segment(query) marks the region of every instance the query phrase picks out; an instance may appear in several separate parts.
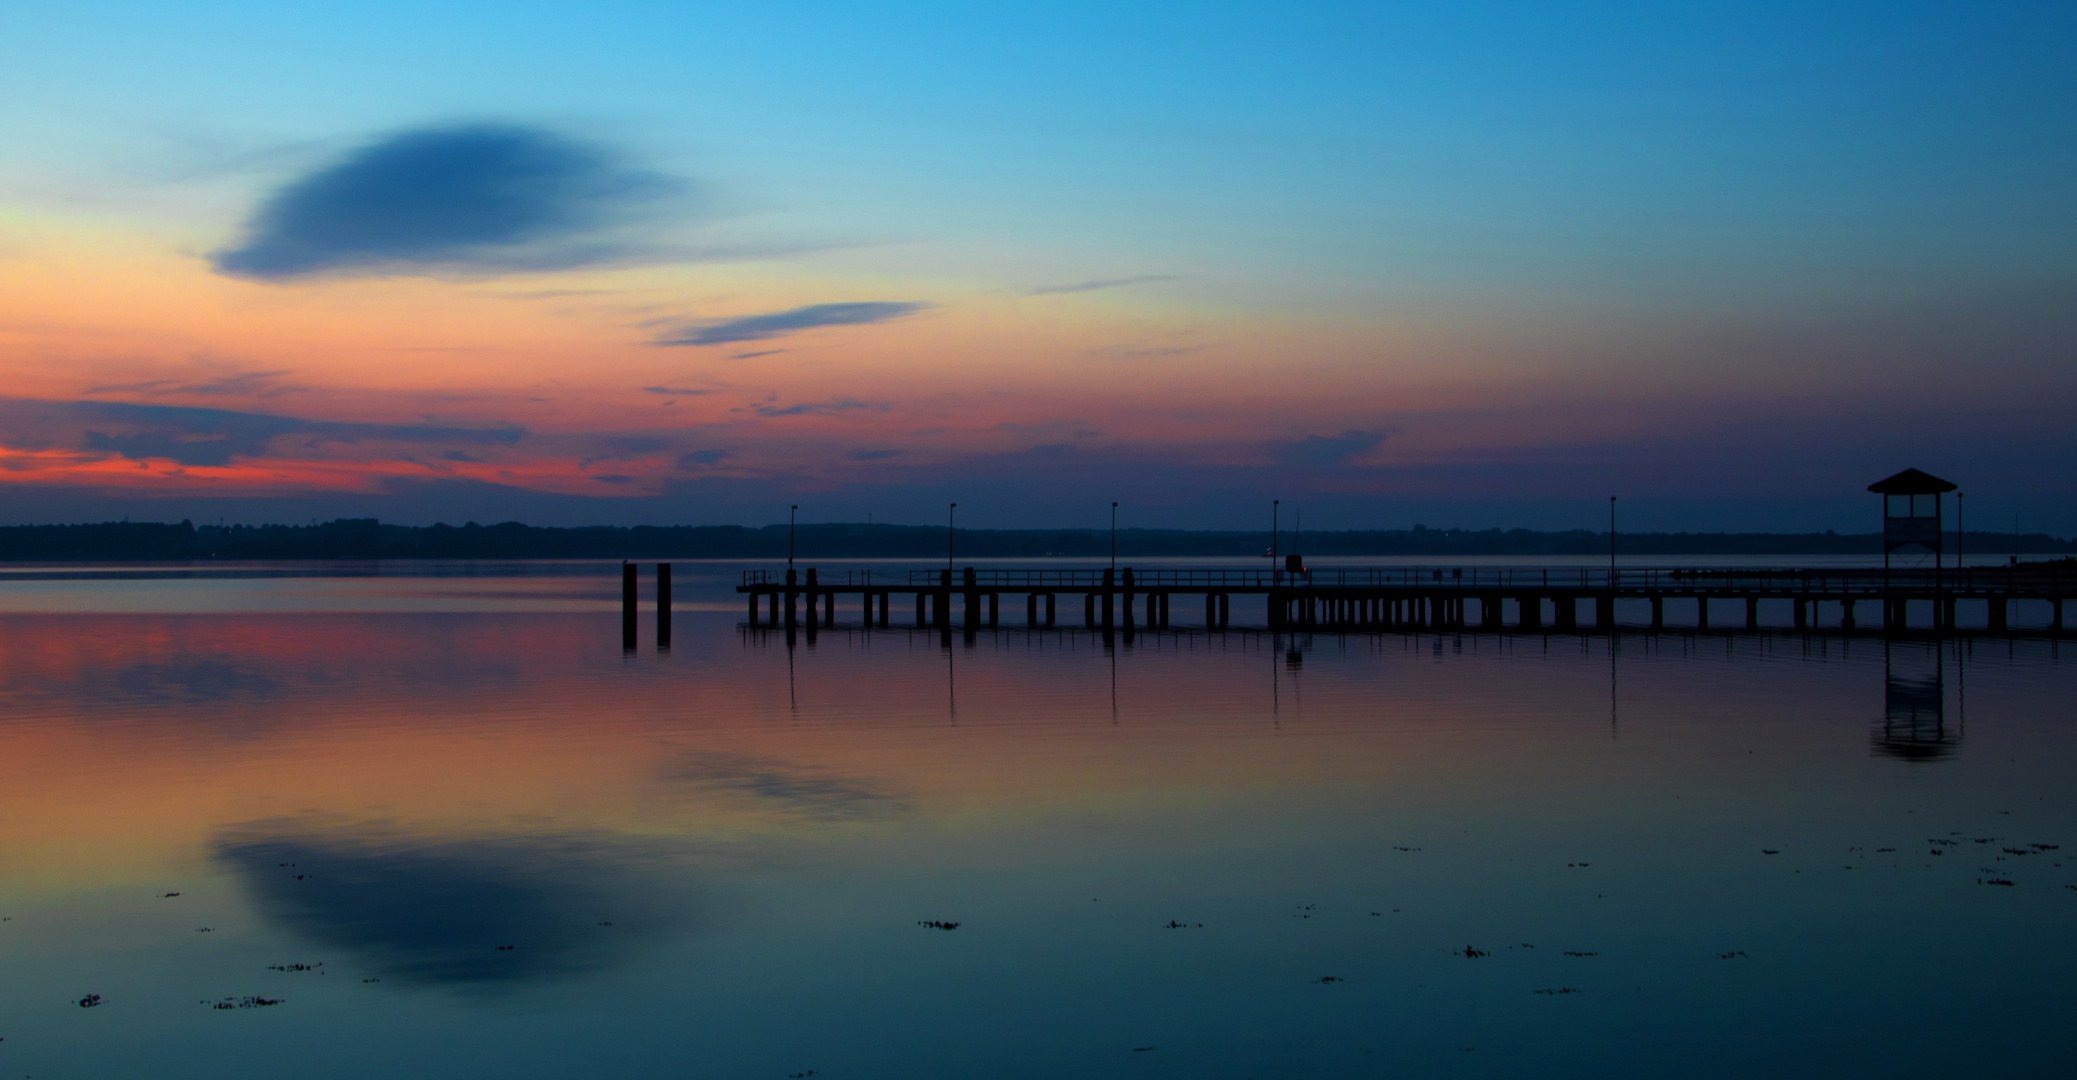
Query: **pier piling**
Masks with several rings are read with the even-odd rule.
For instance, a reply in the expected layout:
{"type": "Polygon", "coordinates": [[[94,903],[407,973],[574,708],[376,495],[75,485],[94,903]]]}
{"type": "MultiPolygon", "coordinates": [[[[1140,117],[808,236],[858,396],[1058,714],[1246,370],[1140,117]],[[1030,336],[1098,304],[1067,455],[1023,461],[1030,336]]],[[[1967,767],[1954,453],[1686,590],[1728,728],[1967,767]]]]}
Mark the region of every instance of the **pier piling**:
{"type": "Polygon", "coordinates": [[[634,650],[637,644],[637,569],[634,563],[622,562],[622,642],[624,650],[634,650]]]}
{"type": "Polygon", "coordinates": [[[659,651],[670,648],[672,615],[672,569],[670,563],[657,563],[657,592],[656,643],[659,651]]]}

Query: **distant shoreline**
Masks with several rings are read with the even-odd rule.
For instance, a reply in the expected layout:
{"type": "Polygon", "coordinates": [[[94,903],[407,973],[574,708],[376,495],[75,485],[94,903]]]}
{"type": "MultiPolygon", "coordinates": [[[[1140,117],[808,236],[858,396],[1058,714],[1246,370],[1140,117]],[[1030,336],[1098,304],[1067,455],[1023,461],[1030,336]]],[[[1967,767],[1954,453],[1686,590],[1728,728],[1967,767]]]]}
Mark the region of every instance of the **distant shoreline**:
{"type": "MultiPolygon", "coordinates": [[[[363,519],[345,519],[313,525],[213,526],[130,522],[0,527],[0,561],[87,560],[200,561],[223,559],[758,559],[786,557],[789,545],[788,526],[536,527],[519,524],[404,526],[363,519]]],[[[1316,556],[1602,556],[1610,552],[1607,532],[1415,528],[1408,530],[1312,531],[1280,534],[1278,550],[1316,556]]],[[[1617,555],[1646,556],[1862,555],[1880,553],[1879,535],[1872,533],[1639,533],[1617,533],[1617,555]]],[[[800,525],[792,532],[792,548],[802,558],[942,558],[946,552],[945,528],[861,523],[800,525]]],[[[1064,558],[1108,556],[1113,534],[1102,529],[957,529],[952,537],[957,554],[971,558],[1064,558]]],[[[1260,558],[1272,540],[1267,532],[1122,529],[1115,534],[1119,557],[1260,558]]],[[[2032,555],[2077,554],[2077,540],[2034,534],[1971,532],[1964,537],[1946,534],[1950,556],[1959,538],[1971,556],[2017,551],[2032,555]]]]}

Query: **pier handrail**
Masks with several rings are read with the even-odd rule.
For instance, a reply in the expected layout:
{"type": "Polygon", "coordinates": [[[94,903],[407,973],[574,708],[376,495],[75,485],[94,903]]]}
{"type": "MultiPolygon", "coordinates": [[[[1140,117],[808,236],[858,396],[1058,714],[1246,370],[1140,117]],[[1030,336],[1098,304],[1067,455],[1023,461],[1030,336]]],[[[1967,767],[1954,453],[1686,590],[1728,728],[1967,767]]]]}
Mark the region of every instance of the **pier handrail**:
{"type": "MultiPolygon", "coordinates": [[[[1391,567],[1315,567],[1302,576],[1267,567],[1132,567],[1131,591],[1397,590],[1436,593],[1533,593],[1709,595],[1795,594],[1876,596],[1888,593],[2059,595],[2077,592],[2077,580],[2066,574],[2009,567],[1930,569],[1831,568],[1807,570],[1764,568],[1564,568],[1399,566],[1391,567]]],[[[954,591],[1126,591],[1123,568],[1106,585],[1102,568],[1021,569],[973,568],[970,586],[963,567],[950,578],[954,591]]],[[[817,573],[816,588],[917,590],[943,588],[944,569],[852,570],[817,573]]],[[[783,588],[783,570],[751,569],[742,572],[743,589],[783,588]]],[[[807,590],[807,576],[802,572],[793,588],[807,590]]]]}

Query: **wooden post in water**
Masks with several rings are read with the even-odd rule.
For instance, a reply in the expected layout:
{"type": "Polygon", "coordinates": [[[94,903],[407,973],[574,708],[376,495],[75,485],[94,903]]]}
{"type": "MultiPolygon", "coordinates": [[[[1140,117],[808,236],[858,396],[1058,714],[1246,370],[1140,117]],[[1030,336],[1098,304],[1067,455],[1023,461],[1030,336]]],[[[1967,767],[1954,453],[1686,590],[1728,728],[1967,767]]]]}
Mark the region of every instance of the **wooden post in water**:
{"type": "Polygon", "coordinates": [[[672,579],[670,563],[657,563],[657,617],[656,640],[659,651],[670,648],[671,634],[672,579]]]}
{"type": "Polygon", "coordinates": [[[1759,629],[1758,608],[1759,601],[1757,596],[1749,596],[1745,598],[1746,610],[1746,629],[1750,631],[1759,629]]]}
{"type": "Polygon", "coordinates": [[[622,567],[622,629],[623,649],[630,650],[636,648],[637,628],[637,594],[636,565],[630,562],[623,562],[622,567]]]}

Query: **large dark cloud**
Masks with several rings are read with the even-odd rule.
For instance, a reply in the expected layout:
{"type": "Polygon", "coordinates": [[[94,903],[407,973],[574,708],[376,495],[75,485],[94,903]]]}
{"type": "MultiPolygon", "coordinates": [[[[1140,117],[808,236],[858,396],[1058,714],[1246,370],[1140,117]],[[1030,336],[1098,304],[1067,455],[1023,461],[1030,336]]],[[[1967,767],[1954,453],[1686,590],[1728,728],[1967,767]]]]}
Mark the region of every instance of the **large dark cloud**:
{"type": "Polygon", "coordinates": [[[296,417],[187,406],[85,401],[60,402],[16,400],[0,402],[0,445],[23,447],[29,443],[53,445],[71,442],[81,449],[138,459],[159,458],[196,466],[222,466],[240,457],[258,456],[269,449],[269,443],[285,436],[305,436],[316,441],[351,443],[385,441],[472,445],[511,444],[528,435],[525,429],[512,426],[481,428],[316,421],[296,417]]]}
{"type": "Polygon", "coordinates": [[[816,304],[711,323],[684,326],[661,337],[654,343],[669,346],[702,346],[768,339],[804,330],[826,327],[881,323],[906,316],[925,309],[929,305],[918,302],[878,301],[816,304]]]}
{"type": "Polygon", "coordinates": [[[413,130],[390,135],[349,154],[345,159],[292,181],[266,199],[253,215],[241,244],[213,254],[217,271],[262,280],[284,280],[328,273],[393,274],[555,269],[623,258],[633,249],[617,229],[684,189],[680,182],[627,165],[612,151],[546,130],[516,125],[476,124],[413,130]]]}
{"type": "Polygon", "coordinates": [[[389,975],[433,983],[493,985],[560,977],[609,966],[631,953],[639,942],[690,917],[683,902],[666,905],[657,899],[660,884],[639,852],[603,837],[508,837],[432,840],[387,835],[380,830],[340,831],[289,821],[255,823],[217,838],[215,857],[234,872],[263,916],[316,945],[339,949],[389,975]]]}

